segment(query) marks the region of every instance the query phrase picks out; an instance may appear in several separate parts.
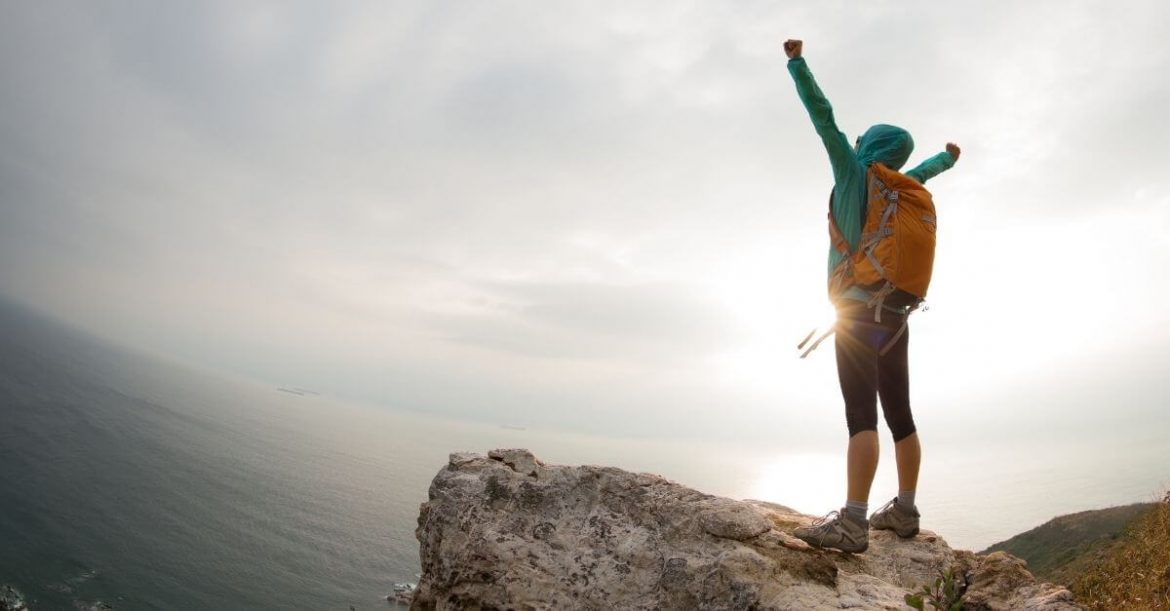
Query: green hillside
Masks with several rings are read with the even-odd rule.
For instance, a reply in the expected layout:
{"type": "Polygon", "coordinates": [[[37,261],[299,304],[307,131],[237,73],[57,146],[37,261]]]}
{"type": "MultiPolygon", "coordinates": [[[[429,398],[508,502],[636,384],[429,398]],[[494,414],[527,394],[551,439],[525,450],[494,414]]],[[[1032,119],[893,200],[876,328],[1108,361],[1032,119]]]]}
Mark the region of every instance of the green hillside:
{"type": "Polygon", "coordinates": [[[1154,507],[1150,502],[1075,513],[1058,517],[1038,527],[991,546],[979,553],[984,554],[1002,550],[1027,561],[1029,570],[1041,580],[1066,585],[1072,584],[1075,579],[1100,562],[1121,542],[1127,525],[1154,507]]]}

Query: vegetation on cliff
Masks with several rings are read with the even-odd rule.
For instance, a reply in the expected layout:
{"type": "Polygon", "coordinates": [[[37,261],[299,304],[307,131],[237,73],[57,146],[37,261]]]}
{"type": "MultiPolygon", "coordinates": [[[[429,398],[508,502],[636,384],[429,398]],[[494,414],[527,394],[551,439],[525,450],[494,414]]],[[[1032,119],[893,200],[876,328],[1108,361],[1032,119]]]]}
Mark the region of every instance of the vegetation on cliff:
{"type": "Polygon", "coordinates": [[[1170,609],[1170,492],[1167,498],[1133,521],[1118,542],[1098,562],[1087,568],[1070,586],[1079,602],[1089,609],[1170,609]]]}
{"type": "Polygon", "coordinates": [[[1170,609],[1170,492],[1160,503],[1144,503],[1083,512],[1057,517],[1045,524],[990,547],[980,554],[1003,550],[1027,561],[1029,569],[1040,579],[1068,586],[1079,603],[1090,609],[1170,609]]]}
{"type": "Polygon", "coordinates": [[[1122,540],[1127,525],[1154,506],[1150,502],[1075,513],[1057,517],[1042,525],[983,550],[980,554],[987,554],[996,551],[1004,551],[1025,560],[1030,571],[1039,578],[1054,583],[1069,585],[1079,576],[1098,563],[1122,540]]]}

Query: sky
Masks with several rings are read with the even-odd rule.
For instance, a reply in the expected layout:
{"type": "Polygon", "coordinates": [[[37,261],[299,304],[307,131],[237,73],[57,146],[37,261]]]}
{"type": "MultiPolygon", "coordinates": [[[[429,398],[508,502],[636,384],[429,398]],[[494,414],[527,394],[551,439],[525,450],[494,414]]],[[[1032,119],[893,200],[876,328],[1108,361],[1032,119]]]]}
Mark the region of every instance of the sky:
{"type": "Polygon", "coordinates": [[[941,227],[929,308],[911,319],[911,384],[917,419],[941,434],[1071,439],[1167,434],[1170,232],[1169,128],[1170,46],[1163,41],[1170,8],[1165,2],[457,2],[70,2],[12,0],[0,11],[0,294],[123,345],[242,376],[428,414],[576,432],[797,442],[846,436],[831,347],[800,361],[795,345],[809,330],[832,320],[825,292],[827,158],[787,74],[783,40],[803,38],[805,58],[851,139],[876,122],[905,126],[918,143],[910,166],[956,142],[964,153],[954,169],[930,181],[941,227]]]}

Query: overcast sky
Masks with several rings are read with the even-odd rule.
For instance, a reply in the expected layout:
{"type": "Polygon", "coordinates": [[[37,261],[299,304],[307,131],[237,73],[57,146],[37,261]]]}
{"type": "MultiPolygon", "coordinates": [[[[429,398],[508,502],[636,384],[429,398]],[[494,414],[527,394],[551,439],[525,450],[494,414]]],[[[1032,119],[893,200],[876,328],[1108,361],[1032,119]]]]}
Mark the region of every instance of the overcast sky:
{"type": "Polygon", "coordinates": [[[798,361],[795,342],[830,316],[824,290],[829,163],[786,72],[783,39],[804,38],[806,58],[850,139],[878,121],[903,125],[916,137],[912,165],[956,141],[964,151],[957,167],[930,182],[941,220],[931,310],[912,319],[911,366],[916,411],[962,429],[1096,435],[1117,423],[1167,423],[1170,236],[1169,5],[1163,2],[706,2],[72,2],[10,0],[0,9],[0,293],[121,343],[277,384],[303,386],[400,408],[507,423],[626,434],[695,434],[728,437],[845,433],[831,347],[798,361]]]}

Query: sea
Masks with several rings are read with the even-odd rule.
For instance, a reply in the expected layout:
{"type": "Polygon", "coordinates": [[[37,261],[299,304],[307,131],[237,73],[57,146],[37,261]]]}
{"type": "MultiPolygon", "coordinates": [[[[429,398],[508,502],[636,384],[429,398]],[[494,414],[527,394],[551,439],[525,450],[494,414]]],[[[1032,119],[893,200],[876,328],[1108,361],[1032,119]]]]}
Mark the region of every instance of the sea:
{"type": "MultiPolygon", "coordinates": [[[[395,584],[417,582],[421,571],[415,528],[431,480],[453,452],[525,447],[552,464],[600,464],[656,473],[711,494],[772,501],[814,514],[839,506],[844,462],[838,447],[810,451],[688,439],[586,435],[501,422],[457,420],[338,398],[324,390],[265,384],[131,351],[92,337],[21,306],[0,302],[0,585],[18,593],[31,609],[386,609],[395,584]]],[[[1153,430],[1092,450],[1053,443],[974,450],[970,447],[938,448],[926,457],[919,500],[927,527],[941,534],[953,547],[978,550],[1064,513],[1155,499],[1170,481],[1170,451],[1165,430],[1153,430]]],[[[874,489],[895,491],[891,461],[886,461],[874,489]]]]}

